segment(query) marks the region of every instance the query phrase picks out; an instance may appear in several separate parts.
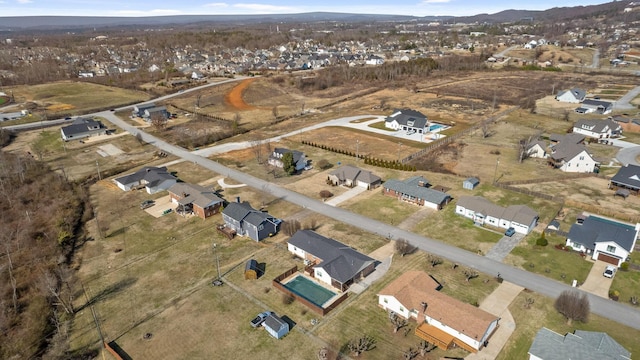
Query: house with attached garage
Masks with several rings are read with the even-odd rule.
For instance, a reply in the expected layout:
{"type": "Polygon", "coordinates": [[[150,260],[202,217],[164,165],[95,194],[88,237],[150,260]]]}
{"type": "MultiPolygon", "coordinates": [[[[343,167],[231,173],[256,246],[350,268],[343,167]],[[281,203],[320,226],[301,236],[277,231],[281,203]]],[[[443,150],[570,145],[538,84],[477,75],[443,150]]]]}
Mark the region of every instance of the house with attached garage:
{"type": "Polygon", "coordinates": [[[313,270],[312,276],[320,281],[325,283],[340,291],[346,291],[350,285],[370,274],[374,269],[376,264],[375,260],[342,243],[330,238],[325,237],[311,230],[298,230],[288,241],[288,250],[296,256],[304,259],[306,265],[313,270]]]}
{"type": "Polygon", "coordinates": [[[177,178],[172,174],[168,172],[166,167],[143,167],[143,168],[131,174],[116,178],[112,181],[123,191],[127,191],[144,187],[149,195],[163,190],[167,190],[177,182],[177,178]]]}
{"type": "Polygon", "coordinates": [[[103,135],[107,133],[107,128],[99,121],[94,120],[89,118],[85,118],[79,117],[74,120],[70,125],[61,127],[61,138],[65,141],[75,140],[97,135],[103,135]]]}
{"type": "Polygon", "coordinates": [[[393,113],[385,119],[385,127],[395,130],[407,131],[407,133],[427,134],[429,127],[427,117],[423,114],[421,112],[409,109],[396,109],[393,113]]]}
{"type": "Polygon", "coordinates": [[[538,332],[534,338],[531,346],[528,351],[529,356],[528,360],[565,360],[569,359],[592,360],[631,360],[631,353],[624,348],[606,333],[579,330],[575,330],[573,334],[569,333],[562,335],[551,330],[543,327],[538,332]]]}
{"type": "Polygon", "coordinates": [[[143,113],[142,117],[145,121],[150,122],[156,119],[158,119],[166,121],[170,116],[169,112],[168,111],[165,106],[157,106],[159,107],[154,107],[145,109],[143,113]]]}
{"type": "Polygon", "coordinates": [[[421,176],[417,176],[402,180],[389,179],[383,185],[383,195],[397,198],[397,199],[418,205],[431,208],[435,210],[440,210],[452,200],[451,196],[442,191],[430,188],[428,180],[421,176]]]}
{"type": "Polygon", "coordinates": [[[563,90],[559,91],[555,97],[556,101],[571,103],[578,103],[582,102],[585,98],[587,93],[586,90],[575,88],[573,89],[563,90]]]}
{"type": "Polygon", "coordinates": [[[149,109],[156,108],[156,107],[155,103],[151,102],[153,103],[147,103],[136,105],[133,107],[132,114],[133,117],[143,117],[145,113],[145,110],[149,109]]]}
{"type": "Polygon", "coordinates": [[[575,144],[571,142],[563,141],[551,147],[551,153],[548,157],[548,164],[553,168],[559,169],[565,172],[579,172],[583,173],[594,172],[599,164],[587,150],[585,146],[581,144],[575,144]]]}
{"type": "Polygon", "coordinates": [[[261,241],[267,237],[275,235],[279,230],[280,225],[282,221],[272,216],[265,212],[252,208],[249,202],[233,202],[228,204],[222,211],[222,216],[225,226],[235,231],[238,236],[246,236],[256,241],[261,241]]]}
{"type": "Polygon", "coordinates": [[[342,185],[350,187],[362,187],[369,190],[381,185],[381,178],[375,175],[370,171],[361,169],[351,165],[344,165],[337,169],[330,172],[327,179],[334,186],[342,185]]]}
{"type": "Polygon", "coordinates": [[[626,261],[629,256],[634,249],[640,228],[640,224],[632,225],[591,215],[583,220],[572,225],[566,239],[566,246],[591,256],[593,260],[600,260],[611,264],[617,266],[626,261]]]}
{"type": "Polygon", "coordinates": [[[460,347],[474,354],[487,345],[489,338],[497,328],[500,318],[474,306],[451,297],[439,291],[442,287],[434,278],[422,271],[408,271],[398,277],[378,293],[378,305],[385,310],[403,318],[416,320],[418,324],[415,331],[415,335],[428,342],[432,343],[445,350],[455,347],[460,347]]]}
{"type": "Polygon", "coordinates": [[[619,169],[617,173],[612,177],[609,184],[609,188],[616,190],[625,189],[630,191],[637,195],[640,194],[640,166],[635,165],[631,164],[627,164],[619,169]]]}
{"type": "Polygon", "coordinates": [[[280,168],[285,167],[282,161],[282,157],[287,153],[291,153],[293,157],[293,161],[295,165],[295,170],[300,171],[304,169],[307,165],[306,157],[304,153],[296,150],[292,150],[284,148],[275,148],[268,158],[268,163],[273,166],[280,168]]]}
{"type": "Polygon", "coordinates": [[[505,208],[494,204],[482,197],[478,196],[462,196],[457,201],[455,212],[459,215],[472,219],[477,225],[489,225],[500,228],[507,229],[511,227],[518,233],[526,235],[533,230],[537,223],[539,216],[537,212],[525,205],[511,205],[505,208]]]}
{"type": "Polygon", "coordinates": [[[194,214],[199,217],[205,219],[218,213],[224,202],[215,191],[196,184],[182,183],[176,183],[168,189],[172,202],[178,204],[177,212],[185,214],[194,214]]]}
{"type": "Polygon", "coordinates": [[[613,108],[613,103],[605,101],[597,100],[585,99],[579,107],[575,109],[575,112],[583,114],[589,113],[604,114],[608,114],[612,112],[613,108]]]}
{"type": "Polygon", "coordinates": [[[602,120],[598,119],[580,119],[573,125],[573,132],[597,139],[605,139],[619,137],[622,133],[623,130],[621,125],[610,119],[606,119],[602,120]]]}

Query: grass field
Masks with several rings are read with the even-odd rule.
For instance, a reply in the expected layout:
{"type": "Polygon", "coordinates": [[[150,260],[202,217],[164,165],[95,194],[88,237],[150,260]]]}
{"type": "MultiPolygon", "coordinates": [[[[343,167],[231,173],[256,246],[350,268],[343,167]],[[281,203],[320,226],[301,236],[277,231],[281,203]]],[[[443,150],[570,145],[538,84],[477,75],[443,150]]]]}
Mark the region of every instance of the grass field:
{"type": "Polygon", "coordinates": [[[100,109],[106,109],[121,105],[144,101],[150,99],[149,95],[143,92],[130,90],[84,82],[65,81],[61,82],[28,86],[18,86],[12,89],[17,102],[34,102],[44,109],[47,108],[47,114],[48,118],[53,118],[58,114],[73,114],[78,115],[93,111],[100,109]]]}

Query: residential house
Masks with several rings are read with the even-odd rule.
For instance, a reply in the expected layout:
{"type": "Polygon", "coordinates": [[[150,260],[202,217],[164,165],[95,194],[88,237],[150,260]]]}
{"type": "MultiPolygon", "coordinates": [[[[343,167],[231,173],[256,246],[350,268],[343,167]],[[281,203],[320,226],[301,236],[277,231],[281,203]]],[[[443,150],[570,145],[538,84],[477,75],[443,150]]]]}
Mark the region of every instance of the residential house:
{"type": "Polygon", "coordinates": [[[576,133],[560,134],[558,134],[552,133],[549,138],[552,144],[556,144],[561,142],[568,143],[577,144],[583,144],[586,137],[584,135],[576,133]]]}
{"type": "Polygon", "coordinates": [[[185,213],[191,213],[203,219],[205,219],[218,213],[224,202],[217,194],[215,191],[196,184],[182,183],[176,183],[168,189],[172,202],[179,205],[177,211],[185,213]]]}
{"type": "Polygon", "coordinates": [[[627,164],[626,166],[621,167],[615,175],[611,179],[609,184],[609,188],[616,190],[621,189],[625,189],[629,190],[633,192],[637,195],[640,194],[640,166],[635,165],[631,164],[627,164]]]}
{"type": "Polygon", "coordinates": [[[296,150],[292,150],[284,148],[275,148],[268,158],[268,163],[273,166],[283,168],[284,165],[282,161],[282,157],[287,153],[292,153],[296,171],[301,171],[307,166],[307,162],[306,157],[304,153],[296,150]]]}
{"type": "Polygon", "coordinates": [[[384,63],[384,59],[382,57],[375,55],[369,55],[365,61],[366,66],[367,65],[381,65],[384,63]]]}
{"type": "Polygon", "coordinates": [[[576,223],[572,225],[567,236],[566,245],[577,251],[581,251],[591,256],[593,260],[600,260],[617,266],[626,261],[630,254],[634,249],[640,228],[640,224],[632,225],[591,215],[587,217],[580,223],[576,223]]]}
{"type": "Polygon", "coordinates": [[[527,234],[533,230],[537,223],[539,216],[537,212],[525,205],[511,205],[505,208],[494,204],[482,197],[478,196],[461,196],[457,202],[455,212],[460,215],[464,216],[471,219],[476,223],[480,225],[487,224],[496,227],[507,229],[511,227],[518,233],[523,234],[527,234]]]}
{"type": "Polygon", "coordinates": [[[64,141],[75,140],[97,135],[103,135],[107,133],[107,128],[99,121],[87,118],[78,117],[69,125],[61,127],[61,136],[64,141]]]}
{"type": "Polygon", "coordinates": [[[147,108],[145,109],[143,114],[142,117],[145,121],[149,122],[152,121],[157,118],[158,119],[165,121],[169,118],[170,115],[165,106],[157,106],[159,107],[147,108]]]}
{"type": "Polygon", "coordinates": [[[579,330],[575,330],[573,334],[569,333],[562,335],[544,327],[538,331],[528,352],[529,356],[528,360],[565,360],[569,359],[592,360],[631,360],[631,353],[623,347],[607,334],[603,332],[596,332],[579,330]]]}
{"type": "Polygon", "coordinates": [[[127,191],[143,187],[146,189],[147,193],[152,194],[163,190],[167,190],[177,182],[177,178],[175,176],[168,172],[166,167],[145,167],[133,173],[114,179],[115,184],[123,191],[127,191]]]}
{"type": "Polygon", "coordinates": [[[348,246],[333,239],[325,237],[311,230],[299,230],[288,240],[288,250],[295,255],[305,260],[305,264],[309,264],[313,270],[313,277],[341,291],[346,291],[352,283],[370,274],[375,269],[375,260],[363,254],[348,246]]]}
{"type": "Polygon", "coordinates": [[[548,162],[551,167],[559,169],[565,172],[577,172],[584,173],[597,171],[596,170],[598,163],[589,153],[584,145],[563,141],[551,147],[552,151],[548,158],[548,162]]]}
{"type": "Polygon", "coordinates": [[[382,308],[406,319],[415,319],[418,323],[415,332],[417,336],[445,350],[457,346],[474,353],[478,351],[487,344],[489,338],[498,326],[499,318],[472,305],[458,300],[440,292],[441,286],[436,280],[426,273],[421,271],[408,271],[401,275],[378,293],[378,304],[382,308]]]}
{"type": "Polygon", "coordinates": [[[289,331],[289,324],[278,316],[272,313],[264,320],[263,326],[268,333],[275,338],[279,339],[286,335],[289,331]]]}
{"type": "Polygon", "coordinates": [[[385,127],[396,130],[400,130],[420,134],[427,133],[429,128],[427,117],[418,111],[407,109],[398,109],[385,119],[385,127]]]}
{"type": "Polygon", "coordinates": [[[559,91],[555,97],[556,101],[571,103],[581,103],[585,99],[587,91],[575,88],[573,89],[563,90],[559,91]]]}
{"type": "Polygon", "coordinates": [[[531,158],[543,158],[547,157],[547,153],[546,150],[547,146],[545,141],[543,140],[539,140],[529,144],[526,150],[527,152],[527,156],[531,158]]]}
{"type": "Polygon", "coordinates": [[[155,103],[151,102],[153,103],[147,103],[136,105],[133,108],[132,112],[132,116],[137,117],[143,117],[145,113],[145,110],[149,109],[156,108],[156,107],[155,103]]]}
{"type": "Polygon", "coordinates": [[[573,132],[597,139],[602,139],[615,137],[619,137],[622,133],[622,126],[610,119],[601,120],[595,119],[580,119],[573,125],[573,132]]]}
{"type": "Polygon", "coordinates": [[[395,197],[400,200],[431,208],[436,210],[440,210],[452,200],[451,196],[440,190],[431,189],[428,180],[421,176],[416,176],[402,181],[393,179],[387,180],[384,184],[383,194],[387,196],[395,197]]]}
{"type": "Polygon", "coordinates": [[[468,190],[472,190],[477,186],[479,185],[480,181],[478,178],[474,177],[472,177],[465,179],[463,182],[463,188],[468,190]]]}
{"type": "Polygon", "coordinates": [[[246,236],[256,241],[260,241],[269,236],[275,235],[279,230],[281,220],[274,217],[265,212],[254,209],[247,201],[243,202],[233,202],[228,204],[221,213],[226,226],[236,231],[236,234],[240,236],[246,236]]]}
{"type": "Polygon", "coordinates": [[[605,101],[597,100],[585,99],[579,107],[575,109],[575,112],[584,114],[588,113],[607,114],[611,113],[613,109],[613,103],[605,101]]]}
{"type": "Polygon", "coordinates": [[[344,165],[337,169],[330,172],[328,176],[328,181],[332,183],[335,186],[342,185],[350,187],[354,187],[356,186],[365,188],[369,190],[381,185],[381,178],[375,175],[371,172],[351,165],[344,165]]]}

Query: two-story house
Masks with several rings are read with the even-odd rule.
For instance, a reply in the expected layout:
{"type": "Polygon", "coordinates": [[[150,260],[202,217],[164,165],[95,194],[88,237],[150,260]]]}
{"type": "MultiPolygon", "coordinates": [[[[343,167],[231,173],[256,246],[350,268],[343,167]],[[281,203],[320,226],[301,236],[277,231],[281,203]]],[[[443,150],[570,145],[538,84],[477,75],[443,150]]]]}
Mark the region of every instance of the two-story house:
{"type": "Polygon", "coordinates": [[[604,139],[618,137],[621,135],[623,130],[621,125],[611,119],[605,119],[601,120],[595,119],[580,119],[573,125],[573,132],[597,139],[604,139]]]}
{"type": "Polygon", "coordinates": [[[233,202],[228,204],[222,211],[222,215],[225,225],[235,231],[238,236],[246,236],[256,241],[261,241],[267,237],[275,235],[279,230],[281,220],[274,217],[265,212],[252,208],[249,202],[233,202]]]}

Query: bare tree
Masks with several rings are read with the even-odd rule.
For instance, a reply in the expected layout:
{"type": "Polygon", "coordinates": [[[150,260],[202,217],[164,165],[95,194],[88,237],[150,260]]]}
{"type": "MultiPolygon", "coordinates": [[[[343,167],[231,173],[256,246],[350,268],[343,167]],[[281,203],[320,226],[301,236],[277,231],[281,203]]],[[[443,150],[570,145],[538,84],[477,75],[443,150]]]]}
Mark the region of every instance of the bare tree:
{"type": "Polygon", "coordinates": [[[351,340],[348,345],[348,349],[357,357],[363,352],[371,350],[375,348],[375,339],[367,335],[365,335],[359,338],[351,340]]]}
{"type": "Polygon", "coordinates": [[[394,328],[394,333],[396,333],[402,328],[408,325],[408,322],[403,318],[394,313],[391,313],[389,317],[392,324],[394,328]]]}
{"type": "Polygon", "coordinates": [[[287,221],[286,220],[282,226],[282,230],[285,235],[290,236],[291,236],[301,229],[301,225],[299,221],[294,219],[294,220],[287,221]]]}
{"type": "Polygon", "coordinates": [[[535,300],[533,298],[529,297],[527,297],[524,302],[524,308],[529,309],[534,304],[535,300]]]}
{"type": "Polygon", "coordinates": [[[436,348],[436,345],[434,344],[423,340],[419,343],[418,348],[420,352],[420,355],[424,357],[426,354],[426,353],[430,352],[436,348]]]}
{"type": "Polygon", "coordinates": [[[471,281],[470,280],[479,276],[479,274],[476,270],[469,268],[467,268],[463,270],[463,273],[467,282],[471,281]]]}
{"type": "Polygon", "coordinates": [[[12,298],[14,311],[17,315],[18,311],[17,304],[17,283],[13,273],[13,262],[11,256],[11,251],[9,241],[11,239],[13,232],[7,238],[5,244],[5,253],[7,258],[8,264],[7,268],[8,268],[9,277],[12,288],[12,298]]]}
{"type": "Polygon", "coordinates": [[[252,150],[253,151],[256,158],[256,160],[258,164],[262,164],[264,160],[263,157],[263,151],[264,149],[262,140],[258,139],[259,138],[255,138],[249,142],[252,150]]]}
{"type": "Polygon", "coordinates": [[[573,320],[587,323],[590,310],[590,306],[588,298],[586,294],[575,291],[567,290],[562,292],[556,300],[554,304],[555,309],[566,318],[568,326],[569,324],[570,326],[573,320]]]}
{"type": "Polygon", "coordinates": [[[570,112],[569,110],[565,110],[563,113],[562,118],[565,122],[569,122],[570,118],[570,112]]]}
{"type": "Polygon", "coordinates": [[[412,360],[416,357],[418,356],[419,352],[417,349],[413,349],[412,347],[408,347],[410,348],[403,352],[403,358],[406,360],[412,360]]]}
{"type": "Polygon", "coordinates": [[[487,138],[493,135],[493,133],[490,128],[489,123],[488,121],[483,121],[480,128],[481,132],[482,138],[487,138]]]}
{"type": "Polygon", "coordinates": [[[276,123],[278,119],[279,116],[278,107],[277,105],[272,108],[272,114],[274,118],[274,123],[276,123]]]}
{"type": "Polygon", "coordinates": [[[427,256],[427,260],[431,265],[432,267],[436,267],[435,266],[443,263],[443,259],[437,256],[432,254],[428,254],[427,256]]]}
{"type": "Polygon", "coordinates": [[[408,254],[410,254],[414,251],[415,251],[416,247],[410,244],[406,239],[401,238],[397,240],[396,241],[394,246],[396,251],[396,252],[402,256],[404,256],[408,254]]]}
{"type": "Polygon", "coordinates": [[[136,136],[136,139],[140,145],[144,144],[144,142],[141,132],[137,132],[135,138],[136,136]]]}
{"type": "Polygon", "coordinates": [[[155,128],[160,131],[165,130],[167,125],[167,120],[164,115],[163,115],[159,113],[155,113],[151,116],[150,120],[151,124],[155,128]]]}
{"type": "Polygon", "coordinates": [[[45,293],[52,297],[57,301],[54,305],[62,306],[67,314],[73,314],[75,311],[72,302],[72,294],[65,290],[59,283],[66,283],[66,286],[69,287],[67,280],[61,277],[68,275],[59,271],[55,272],[49,271],[47,270],[42,272],[38,282],[38,287],[45,293]],[[63,295],[67,292],[68,298],[63,295]]]}

